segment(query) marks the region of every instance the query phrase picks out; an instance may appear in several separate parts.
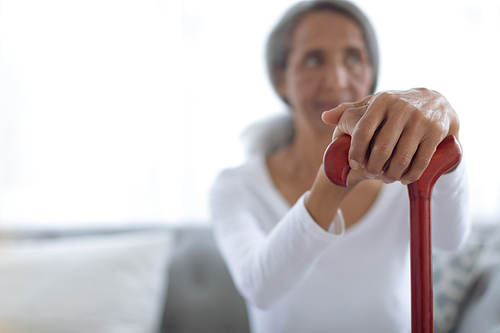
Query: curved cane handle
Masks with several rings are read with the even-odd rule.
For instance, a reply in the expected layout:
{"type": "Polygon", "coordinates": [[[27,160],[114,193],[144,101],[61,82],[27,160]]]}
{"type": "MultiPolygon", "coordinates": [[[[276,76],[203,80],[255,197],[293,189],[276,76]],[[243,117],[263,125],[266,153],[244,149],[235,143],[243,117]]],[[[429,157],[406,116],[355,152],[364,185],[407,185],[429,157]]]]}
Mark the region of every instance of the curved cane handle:
{"type": "MultiPolygon", "coordinates": [[[[460,146],[454,137],[450,135],[439,144],[432,158],[430,163],[418,181],[411,184],[414,191],[419,192],[419,191],[430,192],[433,186],[439,177],[458,163],[461,157],[461,150],[460,146]]],[[[323,161],[325,173],[328,179],[333,183],[342,187],[347,187],[348,177],[351,170],[348,161],[348,154],[350,146],[351,137],[345,134],[332,141],[326,150],[324,156],[323,161]]]]}
{"type": "Polygon", "coordinates": [[[410,197],[410,200],[415,199],[426,199],[431,197],[433,187],[439,177],[452,168],[461,160],[461,147],[455,138],[451,135],[443,140],[438,146],[429,164],[418,181],[415,182],[408,185],[408,189],[410,197]]]}
{"type": "Polygon", "coordinates": [[[323,164],[326,176],[334,184],[343,187],[347,187],[348,176],[351,169],[348,162],[348,155],[351,139],[350,135],[344,134],[330,143],[325,152],[323,159],[323,164]]]}

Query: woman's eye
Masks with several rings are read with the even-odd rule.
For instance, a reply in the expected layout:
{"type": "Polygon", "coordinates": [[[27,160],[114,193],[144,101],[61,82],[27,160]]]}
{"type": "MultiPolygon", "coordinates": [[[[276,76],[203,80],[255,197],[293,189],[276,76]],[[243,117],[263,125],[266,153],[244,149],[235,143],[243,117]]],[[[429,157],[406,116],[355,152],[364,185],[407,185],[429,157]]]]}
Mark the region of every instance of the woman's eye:
{"type": "Polygon", "coordinates": [[[316,56],[311,56],[307,58],[306,58],[305,62],[305,66],[311,68],[317,67],[321,64],[321,60],[316,56]]]}
{"type": "Polygon", "coordinates": [[[357,65],[357,64],[361,62],[361,57],[356,55],[351,55],[346,58],[346,63],[348,67],[353,67],[357,65]]]}

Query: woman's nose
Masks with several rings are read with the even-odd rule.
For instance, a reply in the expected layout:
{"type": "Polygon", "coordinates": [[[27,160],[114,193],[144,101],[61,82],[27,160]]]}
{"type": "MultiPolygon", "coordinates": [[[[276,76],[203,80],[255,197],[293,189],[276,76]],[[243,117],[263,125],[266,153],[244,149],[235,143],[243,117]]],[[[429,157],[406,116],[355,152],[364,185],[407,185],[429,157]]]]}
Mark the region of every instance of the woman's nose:
{"type": "Polygon", "coordinates": [[[326,88],[337,89],[342,88],[346,88],[348,84],[348,74],[347,70],[344,65],[333,65],[328,68],[325,74],[325,84],[326,88]]]}

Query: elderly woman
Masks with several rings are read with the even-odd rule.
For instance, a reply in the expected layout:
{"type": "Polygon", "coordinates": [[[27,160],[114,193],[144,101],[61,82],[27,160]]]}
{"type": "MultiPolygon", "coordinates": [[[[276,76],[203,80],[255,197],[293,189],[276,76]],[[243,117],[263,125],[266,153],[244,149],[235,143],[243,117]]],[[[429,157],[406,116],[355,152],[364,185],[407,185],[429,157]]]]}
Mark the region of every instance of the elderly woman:
{"type": "MultiPolygon", "coordinates": [[[[378,50],[372,27],[360,10],[348,1],[305,1],[290,9],[271,33],[268,44],[268,69],[274,88],[291,110],[291,122],[271,128],[271,132],[281,134],[282,142],[271,142],[242,166],[222,172],[211,190],[211,208],[216,240],[238,289],[247,301],[252,332],[410,332],[409,285],[409,205],[405,184],[416,181],[425,169],[438,144],[449,134],[458,138],[459,128],[458,116],[444,97],[434,91],[420,89],[375,93],[378,69],[378,50]],[[326,178],[322,164],[323,153],[333,137],[344,133],[353,136],[348,160],[352,169],[347,188],[336,187],[326,178]]],[[[449,250],[457,249],[467,235],[469,224],[467,209],[467,179],[462,161],[455,169],[439,179],[434,189],[433,208],[433,246],[449,250]]]]}

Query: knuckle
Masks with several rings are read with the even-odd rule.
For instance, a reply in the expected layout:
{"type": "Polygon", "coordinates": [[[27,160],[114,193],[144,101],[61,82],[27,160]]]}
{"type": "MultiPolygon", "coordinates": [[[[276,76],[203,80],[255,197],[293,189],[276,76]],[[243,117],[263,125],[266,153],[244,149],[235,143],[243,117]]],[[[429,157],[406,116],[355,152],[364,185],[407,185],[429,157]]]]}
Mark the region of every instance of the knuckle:
{"type": "Polygon", "coordinates": [[[406,169],[406,168],[411,162],[413,157],[411,152],[410,151],[405,149],[404,151],[398,154],[393,158],[393,162],[398,169],[406,169]]]}
{"type": "Polygon", "coordinates": [[[399,101],[400,104],[396,115],[399,121],[408,123],[406,124],[408,125],[414,125],[419,124],[421,120],[421,116],[415,106],[410,103],[409,101],[403,100],[404,101],[399,101]]]}
{"type": "Polygon", "coordinates": [[[385,91],[378,94],[377,99],[379,99],[387,103],[387,101],[391,100],[393,98],[393,94],[391,92],[385,91]]]}
{"type": "Polygon", "coordinates": [[[414,160],[413,165],[416,169],[424,171],[429,164],[431,159],[431,158],[426,156],[424,157],[419,157],[414,160]]]}
{"type": "Polygon", "coordinates": [[[341,117],[337,125],[337,126],[342,132],[347,133],[348,131],[348,121],[346,117],[341,117]]]}
{"type": "Polygon", "coordinates": [[[424,87],[418,87],[420,88],[415,88],[415,90],[421,92],[426,93],[430,92],[428,91],[430,90],[424,87]]]}
{"type": "Polygon", "coordinates": [[[366,141],[372,140],[371,139],[371,127],[369,123],[365,121],[360,120],[356,126],[355,131],[357,140],[366,141]]]}
{"type": "Polygon", "coordinates": [[[434,129],[434,133],[437,135],[440,133],[447,133],[448,131],[448,127],[445,123],[441,122],[434,122],[433,125],[434,129]]]}
{"type": "Polygon", "coordinates": [[[353,108],[349,108],[345,111],[343,116],[345,117],[349,117],[356,118],[359,120],[363,114],[362,110],[362,107],[351,107],[353,108]]]}
{"type": "Polygon", "coordinates": [[[408,112],[411,118],[410,120],[411,120],[408,125],[414,128],[420,128],[421,130],[427,128],[432,130],[434,121],[431,116],[422,110],[412,105],[408,107],[408,112]]]}
{"type": "Polygon", "coordinates": [[[372,150],[372,154],[374,155],[378,158],[387,160],[392,154],[393,148],[390,144],[384,143],[377,143],[373,146],[372,150]]]}

